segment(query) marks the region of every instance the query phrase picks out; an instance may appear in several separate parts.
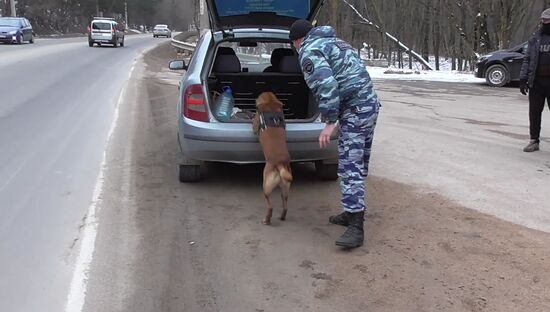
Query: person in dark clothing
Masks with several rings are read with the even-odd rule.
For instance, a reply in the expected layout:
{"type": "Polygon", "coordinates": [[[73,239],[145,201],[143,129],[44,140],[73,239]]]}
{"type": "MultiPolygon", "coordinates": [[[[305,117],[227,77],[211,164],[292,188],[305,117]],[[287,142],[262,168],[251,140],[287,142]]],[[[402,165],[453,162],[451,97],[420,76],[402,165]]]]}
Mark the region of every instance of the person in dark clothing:
{"type": "Polygon", "coordinates": [[[541,125],[542,113],[544,109],[545,102],[547,102],[550,109],[550,8],[544,11],[541,16],[541,27],[529,41],[526,55],[522,67],[520,75],[520,92],[525,95],[529,94],[530,140],[528,144],[523,150],[525,152],[539,151],[541,125]]]}

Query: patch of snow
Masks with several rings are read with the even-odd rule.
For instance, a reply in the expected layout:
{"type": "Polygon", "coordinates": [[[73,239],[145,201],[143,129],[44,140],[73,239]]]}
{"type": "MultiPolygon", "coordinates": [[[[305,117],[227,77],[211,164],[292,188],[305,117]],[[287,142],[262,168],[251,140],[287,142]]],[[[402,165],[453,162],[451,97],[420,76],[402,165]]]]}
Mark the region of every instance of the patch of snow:
{"type": "Polygon", "coordinates": [[[486,79],[478,78],[472,73],[453,71],[434,71],[416,70],[392,68],[376,67],[369,67],[367,69],[372,79],[411,80],[409,81],[417,80],[428,81],[449,82],[472,83],[484,84],[486,79]]]}
{"type": "MultiPolygon", "coordinates": [[[[367,66],[369,73],[373,79],[415,80],[431,81],[450,82],[478,83],[482,84],[485,83],[485,79],[475,77],[475,72],[469,71],[462,71],[452,70],[452,63],[450,59],[440,58],[439,63],[440,71],[432,70],[425,70],[420,62],[414,60],[412,63],[412,69],[407,68],[409,64],[408,55],[404,54],[404,58],[403,62],[406,67],[401,69],[395,66],[383,67],[387,60],[380,60],[368,59],[365,49],[361,49],[361,56],[365,61],[365,62],[373,66],[367,66]]],[[[430,56],[428,60],[429,64],[435,69],[435,56],[430,56]]]]}

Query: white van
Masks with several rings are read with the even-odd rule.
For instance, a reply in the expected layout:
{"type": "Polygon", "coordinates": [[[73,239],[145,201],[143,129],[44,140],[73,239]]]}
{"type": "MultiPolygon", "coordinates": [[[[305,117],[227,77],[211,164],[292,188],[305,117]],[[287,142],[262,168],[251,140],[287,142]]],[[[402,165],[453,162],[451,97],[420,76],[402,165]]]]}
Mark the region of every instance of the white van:
{"type": "Polygon", "coordinates": [[[120,25],[112,18],[95,17],[88,28],[88,37],[89,47],[93,47],[94,43],[100,46],[103,44],[112,44],[115,48],[118,46],[124,47],[124,34],[125,36],[124,28],[120,25]]]}

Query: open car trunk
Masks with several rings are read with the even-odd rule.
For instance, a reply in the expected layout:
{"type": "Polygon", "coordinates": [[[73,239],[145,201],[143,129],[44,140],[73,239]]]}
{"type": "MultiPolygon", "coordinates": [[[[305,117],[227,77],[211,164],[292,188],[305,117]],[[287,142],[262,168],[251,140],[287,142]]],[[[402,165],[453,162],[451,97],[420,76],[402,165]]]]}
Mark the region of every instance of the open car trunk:
{"type": "Polygon", "coordinates": [[[285,118],[288,122],[312,120],[318,116],[318,105],[305,82],[299,64],[297,56],[291,49],[278,49],[281,55],[276,63],[274,58],[264,54],[263,59],[268,61],[262,65],[262,57],[253,54],[235,53],[232,48],[224,47],[218,49],[214,64],[208,78],[209,100],[211,111],[215,111],[218,97],[226,85],[231,88],[235,104],[234,115],[228,122],[250,122],[256,112],[255,99],[263,92],[273,92],[283,104],[285,118]],[[243,63],[238,59],[248,59],[250,65],[243,63]],[[257,61],[249,61],[256,57],[257,61]],[[273,62],[269,63],[270,57],[273,62]]]}
{"type": "Polygon", "coordinates": [[[227,86],[231,87],[235,103],[233,116],[229,122],[235,122],[250,121],[256,112],[256,98],[263,92],[269,91],[274,93],[283,104],[283,106],[286,121],[297,120],[310,120],[316,117],[318,113],[318,108],[317,104],[306,85],[301,75],[295,75],[271,73],[241,73],[237,74],[218,74],[209,78],[210,103],[211,111],[215,110],[218,96],[222,93],[223,87],[227,86]]]}

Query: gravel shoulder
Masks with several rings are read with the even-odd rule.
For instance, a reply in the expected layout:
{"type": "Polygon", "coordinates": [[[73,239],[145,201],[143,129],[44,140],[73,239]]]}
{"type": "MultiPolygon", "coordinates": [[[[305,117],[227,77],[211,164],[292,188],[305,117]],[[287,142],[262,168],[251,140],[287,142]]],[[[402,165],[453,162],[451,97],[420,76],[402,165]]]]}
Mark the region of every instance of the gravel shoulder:
{"type": "MultiPolygon", "coordinates": [[[[178,58],[167,43],[147,53],[131,82],[127,99],[121,108],[120,121],[111,145],[93,264],[91,269],[85,311],[358,311],[550,311],[550,234],[520,226],[468,208],[434,189],[390,180],[378,169],[369,177],[367,201],[369,205],[366,224],[367,245],[351,252],[334,247],[334,241],[344,228],[328,224],[328,216],[339,210],[338,182],[317,181],[311,165],[294,165],[295,180],[291,189],[288,220],[268,226],[260,224],[266,206],[261,191],[262,166],[246,166],[215,164],[207,166],[208,180],[194,184],[181,184],[177,181],[176,154],[176,121],[177,75],[166,70],[168,59],[178,58]]],[[[406,90],[393,96],[407,96],[406,90]]],[[[383,152],[375,144],[374,153],[383,152]]],[[[275,201],[277,210],[281,201],[275,201]]]]}

